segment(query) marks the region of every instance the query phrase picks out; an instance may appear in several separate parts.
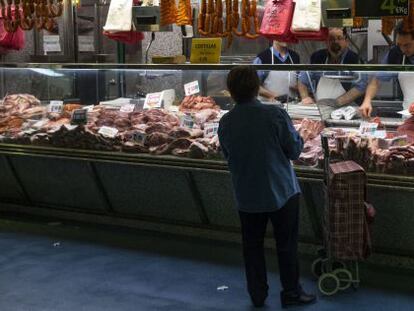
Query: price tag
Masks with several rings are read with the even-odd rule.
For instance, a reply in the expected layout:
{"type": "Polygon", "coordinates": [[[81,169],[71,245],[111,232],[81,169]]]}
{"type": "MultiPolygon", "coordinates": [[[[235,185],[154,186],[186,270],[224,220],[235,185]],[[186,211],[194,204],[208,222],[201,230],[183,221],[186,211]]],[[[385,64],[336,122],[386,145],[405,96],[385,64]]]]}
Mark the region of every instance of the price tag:
{"type": "Polygon", "coordinates": [[[161,108],[162,106],[162,92],[159,92],[155,93],[150,93],[146,96],[144,104],[144,109],[161,108]]]}
{"type": "Polygon", "coordinates": [[[82,52],[94,52],[95,50],[94,41],[95,41],[93,36],[78,36],[79,51],[82,52]]]}
{"type": "Polygon", "coordinates": [[[48,119],[43,119],[45,120],[41,120],[33,124],[32,127],[36,129],[39,129],[46,125],[49,121],[48,119]]]}
{"type": "Polygon", "coordinates": [[[196,94],[200,92],[199,84],[198,81],[195,81],[188,83],[184,85],[185,95],[186,96],[188,96],[196,94]]]}
{"type": "Polygon", "coordinates": [[[218,134],[219,123],[215,122],[208,122],[210,123],[205,123],[204,128],[204,137],[210,138],[218,134]]]}
{"type": "Polygon", "coordinates": [[[64,127],[68,130],[70,131],[75,129],[79,126],[76,125],[64,124],[64,127]]]}
{"type": "Polygon", "coordinates": [[[362,122],[360,125],[359,132],[360,134],[365,135],[374,135],[378,127],[378,124],[376,123],[366,122],[362,122]]]}
{"type": "Polygon", "coordinates": [[[85,106],[82,108],[88,111],[86,112],[91,112],[95,106],[93,105],[87,105],[89,106],[85,106]]]}
{"type": "Polygon", "coordinates": [[[192,116],[187,114],[181,117],[181,127],[193,128],[194,124],[194,120],[192,116]]]}
{"type": "Polygon", "coordinates": [[[43,48],[45,53],[48,52],[61,52],[60,37],[57,35],[44,35],[43,38],[43,48]]]}
{"type": "Polygon", "coordinates": [[[77,109],[72,112],[71,123],[72,124],[86,124],[87,122],[87,110],[85,109],[77,109]]]}
{"type": "Polygon", "coordinates": [[[59,101],[58,100],[54,101],[50,101],[50,103],[48,107],[48,112],[51,113],[61,113],[63,110],[63,101],[59,101]]]}
{"type": "Polygon", "coordinates": [[[123,104],[120,109],[120,112],[129,113],[133,112],[135,109],[135,104],[123,104]]]}
{"type": "Polygon", "coordinates": [[[144,143],[145,145],[145,141],[147,136],[145,133],[139,132],[138,131],[133,134],[133,140],[138,143],[143,145],[144,143]]]}
{"type": "Polygon", "coordinates": [[[102,135],[110,138],[114,138],[117,134],[118,133],[118,129],[112,127],[102,126],[98,132],[98,133],[102,135]]]}

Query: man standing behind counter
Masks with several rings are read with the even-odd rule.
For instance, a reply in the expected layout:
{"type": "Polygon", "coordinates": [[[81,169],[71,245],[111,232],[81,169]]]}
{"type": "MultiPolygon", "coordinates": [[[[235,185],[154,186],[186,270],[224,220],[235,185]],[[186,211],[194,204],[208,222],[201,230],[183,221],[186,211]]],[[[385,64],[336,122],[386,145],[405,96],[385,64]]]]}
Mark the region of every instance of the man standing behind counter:
{"type": "MultiPolygon", "coordinates": [[[[414,102],[414,74],[409,72],[405,73],[386,73],[378,74],[372,78],[367,88],[365,97],[363,103],[359,109],[364,117],[370,117],[372,112],[372,104],[371,102],[377,93],[381,81],[389,81],[393,78],[398,78],[399,85],[404,96],[403,103],[403,108],[408,109],[409,105],[414,102]]],[[[394,30],[394,34],[396,37],[396,46],[392,47],[385,57],[382,63],[384,64],[403,65],[414,65],[414,33],[405,31],[403,22],[399,22],[394,30]]]]}
{"type": "MultiPolygon", "coordinates": [[[[366,80],[362,79],[356,83],[342,82],[337,79],[331,79],[324,77],[322,72],[301,72],[299,79],[298,88],[303,104],[315,104],[314,100],[309,94],[309,89],[311,89],[316,100],[327,99],[335,99],[335,103],[338,107],[350,104],[363,95],[366,87],[366,80]]],[[[327,48],[318,51],[312,54],[310,64],[360,64],[361,60],[357,54],[349,49],[349,39],[345,28],[331,28],[329,31],[329,37],[327,43],[327,48]]]]}
{"type": "MultiPolygon", "coordinates": [[[[271,101],[279,97],[279,98],[287,95],[292,96],[292,88],[297,88],[296,81],[297,79],[294,73],[290,73],[285,71],[271,71],[267,72],[259,72],[259,77],[262,83],[259,90],[260,99],[271,101]]],[[[272,46],[260,53],[253,62],[255,64],[273,64],[277,65],[284,64],[299,64],[300,60],[299,55],[288,47],[287,43],[275,41],[274,40],[272,46]]]]}

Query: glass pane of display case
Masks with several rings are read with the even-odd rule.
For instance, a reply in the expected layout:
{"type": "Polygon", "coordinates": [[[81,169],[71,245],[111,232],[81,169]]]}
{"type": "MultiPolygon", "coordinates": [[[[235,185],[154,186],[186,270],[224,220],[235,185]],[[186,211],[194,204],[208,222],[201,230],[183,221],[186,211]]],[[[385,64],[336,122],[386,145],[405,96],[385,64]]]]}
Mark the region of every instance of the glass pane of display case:
{"type": "MultiPolygon", "coordinates": [[[[235,106],[226,87],[227,75],[232,66],[204,65],[128,66],[105,65],[50,65],[4,67],[0,69],[1,81],[0,89],[3,101],[0,105],[0,138],[2,144],[32,145],[50,148],[66,148],[96,151],[110,151],[157,156],[172,156],[188,159],[223,161],[217,134],[220,118],[235,106]]],[[[257,65],[256,69],[262,82],[270,75],[275,75],[285,91],[272,99],[260,94],[258,98],[263,104],[274,105],[276,109],[286,109],[305,142],[305,149],[295,165],[318,168],[322,166],[323,152],[320,142],[320,135],[323,130],[332,132],[331,146],[333,159],[347,159],[356,161],[372,172],[414,175],[413,128],[409,108],[411,99],[402,97],[397,93],[389,92],[373,100],[373,118],[362,119],[359,109],[364,93],[345,104],[338,102],[340,95],[334,89],[338,87],[346,91],[355,88],[364,88],[374,76],[385,83],[394,84],[399,77],[414,75],[409,68],[400,68],[403,72],[391,67],[307,66],[301,65],[290,67],[266,65],[257,65]],[[305,86],[314,103],[303,104],[297,85],[301,83],[305,86]]]]}

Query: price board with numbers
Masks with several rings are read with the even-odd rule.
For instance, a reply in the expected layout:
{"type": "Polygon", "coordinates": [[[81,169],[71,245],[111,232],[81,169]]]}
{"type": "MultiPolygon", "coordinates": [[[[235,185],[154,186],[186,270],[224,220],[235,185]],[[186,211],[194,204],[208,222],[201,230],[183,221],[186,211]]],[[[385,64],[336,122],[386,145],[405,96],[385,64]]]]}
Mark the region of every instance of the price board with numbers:
{"type": "Polygon", "coordinates": [[[86,124],[87,122],[87,110],[85,109],[77,109],[72,112],[71,123],[72,124],[86,124]]]}
{"type": "Polygon", "coordinates": [[[360,17],[368,17],[372,18],[386,16],[408,16],[409,12],[409,0],[371,0],[367,1],[355,1],[355,16],[360,17]]]}
{"type": "Polygon", "coordinates": [[[186,84],[184,84],[185,95],[188,96],[196,94],[200,92],[199,84],[198,81],[194,81],[186,84]]]}
{"type": "Polygon", "coordinates": [[[192,41],[191,53],[190,62],[193,63],[209,63],[211,64],[216,63],[220,63],[222,40],[221,38],[193,38],[192,41]]]}

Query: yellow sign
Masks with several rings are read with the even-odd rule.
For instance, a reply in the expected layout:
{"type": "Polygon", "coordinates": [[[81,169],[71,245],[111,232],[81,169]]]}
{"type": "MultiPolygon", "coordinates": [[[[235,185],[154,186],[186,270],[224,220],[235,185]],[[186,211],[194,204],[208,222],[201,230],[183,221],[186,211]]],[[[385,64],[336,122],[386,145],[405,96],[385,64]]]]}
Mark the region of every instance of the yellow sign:
{"type": "Polygon", "coordinates": [[[193,38],[192,41],[191,53],[190,62],[193,63],[220,63],[221,50],[222,40],[221,38],[193,38]]]}

